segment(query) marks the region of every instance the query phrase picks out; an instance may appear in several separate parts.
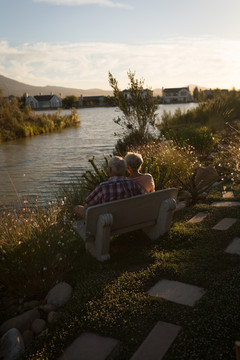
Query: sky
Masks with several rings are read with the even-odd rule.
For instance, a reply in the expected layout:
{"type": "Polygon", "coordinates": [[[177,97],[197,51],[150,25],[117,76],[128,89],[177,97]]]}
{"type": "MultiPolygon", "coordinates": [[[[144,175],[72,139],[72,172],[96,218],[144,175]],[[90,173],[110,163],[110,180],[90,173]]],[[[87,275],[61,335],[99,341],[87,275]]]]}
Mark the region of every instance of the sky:
{"type": "Polygon", "coordinates": [[[18,81],[37,86],[54,85],[82,89],[100,88],[109,91],[108,75],[109,70],[116,79],[121,89],[127,88],[128,83],[127,71],[135,72],[137,79],[144,79],[145,86],[153,89],[185,86],[192,84],[207,88],[240,89],[240,0],[71,0],[0,0],[0,74],[18,81]]]}

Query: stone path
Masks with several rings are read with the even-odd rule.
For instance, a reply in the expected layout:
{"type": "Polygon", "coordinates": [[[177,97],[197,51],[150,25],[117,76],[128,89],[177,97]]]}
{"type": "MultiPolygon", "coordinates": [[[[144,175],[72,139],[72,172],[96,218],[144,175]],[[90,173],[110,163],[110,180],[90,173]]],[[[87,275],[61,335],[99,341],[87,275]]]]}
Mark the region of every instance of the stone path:
{"type": "Polygon", "coordinates": [[[222,193],[222,197],[225,199],[230,199],[234,198],[234,194],[233,191],[223,191],[222,193]]]}
{"type": "Polygon", "coordinates": [[[225,252],[233,254],[237,254],[240,255],[240,238],[234,238],[233,240],[228,246],[225,250],[225,252]]]}
{"type": "Polygon", "coordinates": [[[197,301],[204,295],[205,291],[203,288],[188,284],[180,282],[163,279],[156,283],[147,293],[152,296],[158,297],[174,302],[178,303],[183,305],[194,306],[197,301]]]}
{"type": "Polygon", "coordinates": [[[202,221],[203,219],[207,217],[208,213],[206,212],[200,212],[198,213],[187,222],[194,223],[198,223],[202,221]]]}
{"type": "Polygon", "coordinates": [[[236,201],[221,201],[219,202],[214,202],[213,201],[212,206],[221,207],[225,207],[240,206],[240,202],[236,201]]]}
{"type": "Polygon", "coordinates": [[[164,322],[159,321],[155,326],[141,345],[131,358],[131,360],[161,360],[177,336],[181,328],[180,326],[175,325],[164,322]]]}
{"type": "Polygon", "coordinates": [[[83,333],[66,349],[62,355],[58,360],[105,360],[110,356],[114,356],[114,352],[117,352],[120,343],[118,340],[106,337],[101,336],[93,333],[83,333]]]}
{"type": "Polygon", "coordinates": [[[234,218],[225,218],[223,219],[212,228],[214,230],[226,230],[230,228],[238,219],[234,218]]]}

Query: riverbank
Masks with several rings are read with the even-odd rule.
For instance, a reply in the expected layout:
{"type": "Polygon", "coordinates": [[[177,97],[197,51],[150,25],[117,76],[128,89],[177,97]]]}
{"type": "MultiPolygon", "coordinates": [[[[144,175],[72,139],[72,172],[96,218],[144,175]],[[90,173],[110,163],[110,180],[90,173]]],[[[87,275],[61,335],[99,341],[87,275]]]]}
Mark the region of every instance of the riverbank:
{"type": "Polygon", "coordinates": [[[44,113],[42,114],[36,113],[29,107],[20,108],[18,101],[15,99],[11,102],[7,99],[0,97],[0,143],[22,138],[30,137],[42,134],[50,133],[74,126],[78,126],[80,124],[80,120],[77,114],[76,110],[72,110],[69,115],[62,116],[61,112],[57,111],[53,114],[48,114],[44,113]]]}

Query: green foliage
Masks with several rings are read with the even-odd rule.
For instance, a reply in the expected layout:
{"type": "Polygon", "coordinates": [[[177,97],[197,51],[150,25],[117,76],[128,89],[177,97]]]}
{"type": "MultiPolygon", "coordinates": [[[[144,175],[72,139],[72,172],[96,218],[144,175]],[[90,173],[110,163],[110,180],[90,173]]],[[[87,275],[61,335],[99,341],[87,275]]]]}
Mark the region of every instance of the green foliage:
{"type": "Polygon", "coordinates": [[[182,144],[186,143],[195,147],[196,151],[200,152],[210,152],[214,147],[220,132],[226,127],[226,123],[232,124],[234,120],[239,119],[240,109],[240,92],[232,91],[225,94],[216,96],[212,99],[199,104],[197,108],[188,110],[187,112],[183,112],[179,109],[172,115],[169,113],[165,112],[162,117],[162,121],[159,127],[160,133],[168,139],[173,139],[182,144]]]}
{"type": "Polygon", "coordinates": [[[153,142],[145,145],[132,147],[131,151],[143,154],[142,155],[144,160],[142,168],[142,172],[148,172],[153,175],[156,187],[157,190],[170,187],[177,187],[181,186],[181,182],[179,180],[185,181],[188,177],[192,175],[198,161],[191,147],[183,147],[177,146],[171,141],[160,141],[158,142],[153,142]]]}
{"type": "Polygon", "coordinates": [[[135,144],[139,143],[145,143],[152,138],[151,131],[155,126],[157,106],[154,100],[152,91],[149,89],[144,89],[144,81],[135,79],[135,74],[130,71],[128,72],[129,84],[126,94],[119,89],[117,81],[109,71],[109,83],[113,90],[113,93],[115,104],[121,112],[121,115],[114,120],[122,129],[122,138],[118,145],[121,146],[122,151],[125,143],[125,150],[127,150],[130,142],[135,144]]]}
{"type": "Polygon", "coordinates": [[[193,146],[193,147],[197,153],[202,154],[207,154],[211,152],[215,147],[219,138],[215,134],[215,137],[212,131],[206,126],[199,127],[189,126],[188,127],[184,127],[179,129],[178,134],[178,142],[182,145],[187,144],[193,146]]]}
{"type": "Polygon", "coordinates": [[[78,105],[78,100],[77,96],[73,95],[68,95],[70,96],[67,96],[63,99],[62,103],[64,108],[69,109],[73,107],[77,107],[78,105]]]}
{"type": "Polygon", "coordinates": [[[0,98],[0,142],[25,137],[49,133],[54,131],[58,131],[71,126],[76,126],[80,124],[80,120],[75,109],[72,110],[70,115],[66,115],[62,116],[60,111],[52,114],[48,114],[44,113],[42,114],[36,113],[28,106],[21,108],[20,107],[17,100],[15,98],[11,103],[8,99],[0,98]]]}
{"type": "Polygon", "coordinates": [[[218,145],[218,150],[213,159],[213,163],[217,170],[218,170],[219,174],[223,176],[231,174],[232,180],[240,183],[240,132],[237,128],[232,126],[228,123],[228,132],[224,134],[224,136],[221,140],[218,145]]]}
{"type": "Polygon", "coordinates": [[[98,167],[95,162],[95,158],[93,156],[92,159],[88,159],[90,163],[93,168],[93,170],[86,170],[82,176],[84,180],[82,183],[82,188],[88,192],[88,193],[94,190],[97,185],[102,182],[107,181],[108,177],[108,158],[104,157],[105,162],[101,165],[98,167]],[[101,167],[100,169],[98,168],[101,167]]]}

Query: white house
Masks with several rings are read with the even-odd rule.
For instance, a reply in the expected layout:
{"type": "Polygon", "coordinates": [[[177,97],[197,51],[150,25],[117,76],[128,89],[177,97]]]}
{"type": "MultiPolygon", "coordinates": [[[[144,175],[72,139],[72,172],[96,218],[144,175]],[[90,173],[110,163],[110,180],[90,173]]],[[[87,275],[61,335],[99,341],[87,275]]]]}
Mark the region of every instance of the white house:
{"type": "Polygon", "coordinates": [[[183,87],[181,88],[162,88],[162,94],[163,102],[166,103],[185,103],[190,102],[192,101],[192,97],[190,92],[189,87],[183,87]]]}
{"type": "Polygon", "coordinates": [[[62,106],[62,99],[56,95],[52,95],[54,94],[50,95],[42,95],[28,96],[26,95],[25,105],[30,105],[32,109],[52,109],[61,108],[62,106]]]}

